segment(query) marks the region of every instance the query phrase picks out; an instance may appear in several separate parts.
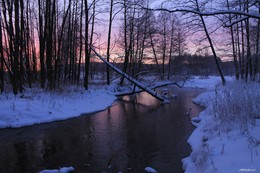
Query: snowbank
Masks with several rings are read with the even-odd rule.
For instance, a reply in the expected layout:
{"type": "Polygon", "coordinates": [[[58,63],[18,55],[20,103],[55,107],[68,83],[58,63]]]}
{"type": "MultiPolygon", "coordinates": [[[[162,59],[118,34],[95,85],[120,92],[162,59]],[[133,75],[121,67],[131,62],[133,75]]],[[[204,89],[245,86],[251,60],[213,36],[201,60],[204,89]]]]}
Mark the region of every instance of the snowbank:
{"type": "Polygon", "coordinates": [[[219,87],[214,91],[206,92],[194,99],[194,102],[207,107],[199,116],[200,122],[188,140],[188,142],[191,146],[192,152],[190,156],[182,160],[184,169],[186,173],[200,173],[217,172],[221,173],[242,172],[260,172],[260,100],[260,84],[256,83],[250,83],[246,84],[242,82],[234,81],[228,83],[226,87],[219,87]]]}
{"type": "Polygon", "coordinates": [[[72,167],[63,167],[59,169],[50,170],[46,170],[48,169],[38,172],[41,173],[69,173],[74,171],[75,169],[72,167]]]}
{"type": "MultiPolygon", "coordinates": [[[[207,78],[202,78],[198,76],[193,76],[195,77],[192,77],[186,81],[184,87],[195,88],[201,88],[211,90],[215,88],[216,86],[221,85],[221,78],[218,76],[210,76],[207,78]]],[[[225,79],[227,81],[231,81],[235,78],[233,77],[226,76],[225,79]]]]}
{"type": "Polygon", "coordinates": [[[41,90],[31,89],[33,90],[28,90],[21,95],[5,94],[1,94],[0,97],[1,104],[0,107],[1,112],[0,121],[0,128],[5,128],[10,127],[14,128],[36,124],[45,123],[54,121],[63,120],[79,116],[82,114],[90,113],[102,110],[108,107],[114,102],[116,98],[113,93],[109,91],[109,88],[91,89],[87,91],[83,89],[75,88],[70,88],[65,91],[57,92],[52,92],[52,93],[41,90]]]}
{"type": "Polygon", "coordinates": [[[157,172],[154,168],[150,167],[146,167],[144,170],[149,173],[157,173],[157,172]]]}

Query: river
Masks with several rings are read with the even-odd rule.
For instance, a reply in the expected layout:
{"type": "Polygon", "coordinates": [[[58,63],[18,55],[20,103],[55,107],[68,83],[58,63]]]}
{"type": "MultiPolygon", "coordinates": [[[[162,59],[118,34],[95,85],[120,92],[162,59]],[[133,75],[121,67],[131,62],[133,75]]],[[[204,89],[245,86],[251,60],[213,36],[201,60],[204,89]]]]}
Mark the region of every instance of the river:
{"type": "Polygon", "coordinates": [[[74,166],[75,172],[98,173],[116,173],[120,172],[143,173],[145,167],[149,166],[155,169],[160,173],[175,173],[182,172],[182,168],[181,159],[188,156],[191,151],[189,146],[186,141],[194,129],[191,124],[187,112],[192,116],[196,116],[202,109],[192,103],[192,99],[204,91],[196,89],[179,89],[174,87],[170,87],[171,94],[175,93],[178,97],[171,99],[170,103],[166,104],[162,104],[146,93],[142,93],[136,96],[126,96],[119,100],[106,110],[93,114],[79,117],[68,120],[14,129],[0,129],[0,172],[11,173],[34,173],[44,169],[54,169],[66,166],[74,166]]]}

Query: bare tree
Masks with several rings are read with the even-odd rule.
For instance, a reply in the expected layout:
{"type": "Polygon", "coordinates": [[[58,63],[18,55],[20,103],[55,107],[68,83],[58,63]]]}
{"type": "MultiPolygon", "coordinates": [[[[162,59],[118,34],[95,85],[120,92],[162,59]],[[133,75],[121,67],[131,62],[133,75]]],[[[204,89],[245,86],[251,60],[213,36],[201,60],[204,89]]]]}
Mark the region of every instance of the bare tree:
{"type": "MultiPolygon", "coordinates": [[[[260,40],[259,42],[260,36],[260,19],[258,19],[257,23],[257,27],[256,42],[256,55],[254,65],[254,73],[253,80],[256,80],[256,77],[259,72],[257,71],[259,70],[258,67],[259,69],[258,65],[259,49],[260,40]]],[[[258,12],[260,15],[260,0],[258,3],[258,12]]]]}
{"type": "MultiPolygon", "coordinates": [[[[232,25],[230,28],[231,40],[232,45],[233,57],[234,64],[235,70],[235,75],[238,80],[239,78],[239,74],[238,65],[237,54],[235,46],[234,30],[232,25]]],[[[227,9],[230,10],[229,0],[226,0],[227,5],[227,9]]],[[[230,13],[228,16],[228,18],[230,23],[232,22],[232,18],[230,13]]]]}
{"type": "Polygon", "coordinates": [[[44,57],[45,51],[45,43],[46,43],[44,31],[43,18],[42,14],[44,13],[43,8],[43,2],[42,2],[39,0],[38,1],[38,6],[39,24],[38,28],[39,40],[39,49],[40,53],[39,57],[40,61],[40,72],[41,84],[41,88],[45,88],[46,75],[45,74],[45,55],[44,57]]]}
{"type": "Polygon", "coordinates": [[[83,45],[83,11],[84,13],[83,9],[84,5],[82,4],[84,4],[84,0],[81,0],[80,16],[80,43],[79,52],[80,50],[79,55],[78,69],[77,78],[77,85],[79,85],[81,70],[82,53],[83,45]]]}
{"type": "Polygon", "coordinates": [[[57,57],[55,59],[55,64],[54,81],[55,81],[59,84],[60,79],[62,71],[62,57],[61,59],[62,53],[61,54],[62,48],[62,43],[64,36],[65,25],[67,20],[67,17],[70,11],[71,7],[71,0],[69,0],[67,9],[65,11],[64,17],[62,19],[62,23],[60,27],[60,29],[58,29],[58,40],[57,45],[58,43],[57,48],[58,46],[57,51],[57,57]]]}
{"type": "Polygon", "coordinates": [[[150,19],[148,27],[148,31],[150,39],[150,43],[151,47],[155,62],[156,62],[158,72],[161,74],[162,74],[162,71],[159,65],[158,56],[157,54],[159,53],[156,51],[156,45],[154,41],[154,35],[158,34],[157,33],[157,32],[156,28],[153,25],[152,21],[150,19]]]}
{"type": "MultiPolygon", "coordinates": [[[[218,71],[222,81],[222,83],[224,86],[226,82],[220,66],[216,52],[211,38],[209,32],[208,32],[206,24],[202,15],[200,13],[199,16],[201,20],[203,28],[209,43],[211,48],[211,50],[213,54],[217,67],[218,71]]],[[[195,0],[197,11],[200,12],[200,8],[199,5],[198,0],[195,0]]]]}
{"type": "MultiPolygon", "coordinates": [[[[19,11],[19,1],[15,1],[14,3],[15,19],[14,24],[15,22],[15,31],[14,48],[14,63],[13,70],[14,74],[13,81],[13,93],[16,94],[18,93],[18,87],[21,89],[19,90],[22,91],[22,86],[21,76],[19,74],[19,60],[21,60],[20,57],[20,25],[19,20],[20,16],[19,11]],[[20,84],[20,87],[18,85],[20,84]]],[[[22,66],[22,62],[20,62],[20,67],[21,65],[22,66]]],[[[21,66],[20,70],[22,69],[22,67],[21,66]]]]}
{"type": "MultiPolygon", "coordinates": [[[[109,23],[108,32],[108,36],[107,51],[107,60],[109,63],[110,59],[110,49],[111,33],[112,27],[113,15],[113,11],[114,1],[112,0],[110,0],[110,4],[109,17],[109,23]]],[[[109,68],[107,65],[107,85],[110,85],[110,75],[109,68]]]]}
{"type": "Polygon", "coordinates": [[[46,46],[46,66],[48,83],[48,87],[49,89],[53,89],[54,85],[53,80],[53,68],[52,64],[53,58],[53,51],[52,47],[53,39],[53,26],[55,25],[54,21],[55,13],[56,13],[55,0],[51,1],[52,0],[47,0],[46,3],[46,11],[45,22],[45,26],[46,32],[45,30],[46,46]]]}
{"type": "Polygon", "coordinates": [[[85,73],[84,82],[84,86],[87,91],[88,87],[88,83],[89,71],[90,55],[89,57],[90,54],[89,51],[90,53],[89,46],[89,20],[88,22],[89,16],[88,1],[86,0],[84,1],[85,13],[85,73]]]}
{"type": "MultiPolygon", "coordinates": [[[[124,41],[124,57],[123,72],[126,73],[128,67],[129,59],[128,41],[127,40],[127,12],[128,8],[127,4],[127,0],[124,0],[123,6],[124,8],[124,37],[123,35],[124,41]]],[[[122,85],[124,80],[124,77],[122,77],[120,83],[120,85],[122,85]]]]}
{"type": "Polygon", "coordinates": [[[0,10],[0,86],[1,94],[4,90],[4,60],[3,47],[2,38],[3,40],[2,35],[2,17],[1,13],[2,14],[0,10]]]}

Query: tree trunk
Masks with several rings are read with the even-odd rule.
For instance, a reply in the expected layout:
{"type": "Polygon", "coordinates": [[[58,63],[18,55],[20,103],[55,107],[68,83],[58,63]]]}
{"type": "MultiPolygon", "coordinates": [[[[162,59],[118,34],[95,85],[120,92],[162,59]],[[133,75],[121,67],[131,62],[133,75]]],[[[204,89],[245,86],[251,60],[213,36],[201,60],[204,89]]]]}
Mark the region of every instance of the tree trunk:
{"type": "MultiPolygon", "coordinates": [[[[241,34],[240,32],[241,36],[241,51],[240,64],[240,68],[241,78],[244,79],[245,79],[245,40],[244,36],[245,38],[244,34],[245,36],[244,30],[245,30],[244,26],[244,22],[242,21],[240,22],[241,34]]],[[[241,9],[239,9],[241,12],[242,8],[243,2],[240,1],[242,0],[239,0],[239,8],[241,9]]],[[[239,15],[240,18],[243,16],[239,15]]]]}
{"type": "MultiPolygon", "coordinates": [[[[252,76],[252,66],[251,53],[251,49],[250,34],[250,28],[249,28],[250,26],[249,19],[247,19],[245,20],[246,34],[246,39],[247,47],[246,62],[246,69],[245,80],[248,81],[248,77],[250,74],[250,79],[252,76]]],[[[245,11],[248,12],[249,4],[248,0],[247,0],[245,6],[245,11]]]]}
{"type": "MultiPolygon", "coordinates": [[[[113,0],[110,0],[110,6],[109,21],[108,36],[107,51],[107,60],[109,63],[110,59],[110,47],[111,35],[112,25],[113,5],[113,0]]],[[[106,68],[107,74],[107,85],[110,85],[110,73],[108,65],[106,68]]]]}
{"type": "MultiPolygon", "coordinates": [[[[239,72],[238,68],[237,55],[235,48],[234,35],[233,26],[230,27],[231,39],[232,43],[233,57],[234,64],[235,70],[235,74],[237,81],[239,78],[239,72]]],[[[229,2],[229,0],[227,0],[227,6],[228,10],[230,9],[229,2]]],[[[232,21],[231,16],[229,13],[229,20],[230,24],[232,21]]]]}
{"type": "Polygon", "coordinates": [[[77,78],[77,84],[78,86],[80,81],[81,67],[82,56],[83,42],[83,36],[82,32],[83,24],[82,25],[83,21],[83,8],[84,0],[81,0],[81,5],[80,20],[80,46],[79,50],[80,48],[79,57],[78,69],[77,78]]]}
{"type": "Polygon", "coordinates": [[[44,89],[45,87],[46,76],[45,75],[45,55],[44,57],[45,51],[45,40],[43,28],[43,17],[42,15],[43,11],[41,5],[41,0],[38,0],[39,22],[39,43],[40,59],[40,72],[41,84],[41,88],[44,89]]]}
{"type": "Polygon", "coordinates": [[[89,18],[89,13],[88,4],[88,0],[85,0],[85,5],[84,3],[85,7],[85,73],[84,82],[84,86],[86,90],[88,89],[88,85],[89,81],[88,82],[89,70],[90,59],[89,54],[89,30],[88,32],[89,26],[88,28],[89,24],[88,20],[89,18]]]}
{"type": "MultiPolygon", "coordinates": [[[[123,72],[126,73],[127,71],[129,60],[129,53],[127,39],[127,7],[126,0],[124,0],[124,47],[125,55],[123,67],[123,72]]],[[[122,77],[120,83],[120,85],[122,85],[124,80],[124,77],[122,77]]]]}
{"type": "MultiPolygon", "coordinates": [[[[258,19],[257,28],[258,28],[257,32],[256,45],[256,55],[254,63],[254,70],[253,81],[257,80],[256,79],[256,77],[258,73],[258,66],[259,50],[259,41],[260,37],[259,39],[260,35],[260,19],[258,19]]],[[[258,9],[260,15],[260,2],[258,2],[258,9]]]]}
{"type": "Polygon", "coordinates": [[[168,81],[170,79],[171,73],[171,68],[172,58],[173,48],[174,34],[174,23],[172,19],[171,25],[171,29],[170,44],[170,50],[169,55],[168,70],[168,81]]]}
{"type": "Polygon", "coordinates": [[[18,89],[19,75],[19,63],[20,55],[19,51],[20,47],[20,30],[19,21],[20,17],[19,12],[19,1],[15,1],[14,3],[15,17],[15,32],[14,49],[14,61],[13,74],[14,72],[13,81],[13,93],[16,94],[18,93],[18,89]]]}
{"type": "Polygon", "coordinates": [[[46,3],[46,16],[45,21],[46,19],[46,26],[45,27],[47,31],[46,32],[46,64],[48,84],[48,88],[51,90],[52,90],[54,86],[53,83],[53,70],[52,63],[53,55],[52,51],[53,51],[52,47],[53,35],[53,25],[56,25],[54,24],[55,10],[56,10],[55,5],[55,0],[53,0],[53,2],[50,1],[52,0],[47,0],[46,3]]]}
{"type": "Polygon", "coordinates": [[[88,54],[89,59],[89,63],[88,67],[89,66],[88,68],[91,73],[92,74],[93,74],[92,71],[93,70],[90,66],[91,51],[91,47],[93,43],[94,29],[95,23],[96,7],[96,0],[93,0],[92,3],[92,8],[93,6],[92,11],[92,23],[90,35],[89,45],[88,52],[89,56],[88,54]],[[90,70],[91,68],[91,72],[90,70]]]}
{"type": "Polygon", "coordinates": [[[25,47],[24,52],[26,64],[26,73],[28,84],[30,88],[32,87],[31,82],[32,82],[31,80],[31,76],[30,59],[30,34],[29,29],[30,31],[29,25],[30,27],[29,20],[29,1],[27,1],[26,8],[26,28],[24,32],[25,43],[25,47]]]}
{"type": "Polygon", "coordinates": [[[162,74],[162,72],[160,68],[157,56],[154,43],[153,40],[151,29],[151,27],[149,24],[149,32],[150,42],[152,49],[154,57],[156,62],[157,68],[159,73],[162,74]]]}
{"type": "Polygon", "coordinates": [[[162,19],[164,20],[163,29],[163,45],[162,52],[163,50],[162,55],[162,78],[160,79],[164,80],[165,70],[165,65],[166,51],[167,44],[166,33],[166,25],[167,19],[162,19]]]}
{"type": "Polygon", "coordinates": [[[24,7],[23,0],[20,0],[20,11],[19,9],[21,17],[20,18],[20,27],[19,36],[19,40],[20,44],[19,42],[20,47],[19,52],[19,60],[20,58],[19,63],[20,61],[19,66],[19,89],[20,93],[22,93],[24,89],[23,88],[24,73],[25,69],[24,71],[24,66],[23,59],[25,58],[26,48],[25,39],[24,32],[25,34],[24,27],[24,17],[23,15],[24,11],[24,7]]]}
{"type": "MultiPolygon", "coordinates": [[[[221,78],[222,84],[225,85],[226,83],[225,79],[223,74],[218,60],[217,55],[215,51],[215,49],[213,43],[211,39],[205,23],[204,19],[202,15],[199,15],[203,26],[204,31],[206,35],[212,51],[214,58],[215,62],[217,66],[218,71],[221,78]]],[[[200,11],[199,8],[198,0],[196,0],[196,2],[197,10],[200,11]]]]}
{"type": "MultiPolygon", "coordinates": [[[[145,21],[143,35],[141,49],[139,59],[137,72],[136,77],[136,79],[138,79],[138,75],[141,69],[143,57],[144,57],[145,44],[147,37],[147,29],[148,21],[149,17],[148,10],[146,10],[145,17],[145,21]]],[[[148,7],[149,3],[148,5],[147,3],[147,9],[148,7]]]]}
{"type": "Polygon", "coordinates": [[[62,40],[63,38],[65,25],[67,18],[69,12],[71,7],[71,0],[69,0],[68,8],[66,10],[65,15],[62,20],[61,30],[59,34],[58,35],[58,44],[57,57],[55,61],[55,68],[54,81],[58,81],[57,82],[59,86],[60,77],[62,72],[61,73],[62,69],[61,54],[61,50],[62,40]]]}
{"type": "Polygon", "coordinates": [[[0,12],[0,89],[1,93],[4,92],[4,56],[3,51],[2,36],[2,20],[1,9],[0,12]]]}

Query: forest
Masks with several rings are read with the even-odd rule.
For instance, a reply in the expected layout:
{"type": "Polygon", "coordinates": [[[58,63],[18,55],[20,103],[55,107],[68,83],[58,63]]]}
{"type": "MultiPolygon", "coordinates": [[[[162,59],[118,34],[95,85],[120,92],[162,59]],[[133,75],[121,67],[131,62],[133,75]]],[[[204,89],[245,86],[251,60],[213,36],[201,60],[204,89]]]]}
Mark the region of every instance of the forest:
{"type": "MultiPolygon", "coordinates": [[[[34,86],[49,90],[54,90],[65,84],[70,85],[78,85],[88,89],[90,77],[94,66],[101,65],[93,50],[97,51],[110,62],[117,66],[124,72],[137,79],[142,71],[146,71],[148,66],[154,67],[148,71],[159,74],[162,79],[174,77],[176,75],[207,75],[211,74],[220,75],[223,84],[225,84],[225,75],[235,75],[237,79],[246,80],[259,80],[260,1],[254,0],[222,0],[218,1],[206,0],[153,1],[149,0],[140,1],[132,0],[48,0],[44,1],[26,0],[1,0],[0,9],[0,84],[1,93],[11,89],[14,94],[21,93],[28,87],[30,88],[34,86]],[[208,71],[213,68],[217,70],[208,71]],[[222,73],[228,69],[229,72],[222,73]]],[[[104,63],[101,72],[106,74],[106,83],[110,85],[112,71],[104,63]]],[[[123,77],[119,84],[123,84],[123,77]]]]}

